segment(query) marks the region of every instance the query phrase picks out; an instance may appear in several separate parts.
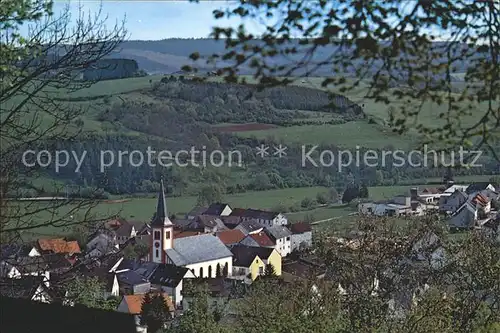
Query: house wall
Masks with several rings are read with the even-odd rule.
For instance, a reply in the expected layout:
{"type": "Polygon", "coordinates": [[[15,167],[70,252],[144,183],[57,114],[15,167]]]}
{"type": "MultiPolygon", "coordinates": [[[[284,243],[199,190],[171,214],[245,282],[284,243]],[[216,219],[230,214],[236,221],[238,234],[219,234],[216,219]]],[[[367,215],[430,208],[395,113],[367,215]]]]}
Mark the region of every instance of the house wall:
{"type": "Polygon", "coordinates": [[[34,296],[33,296],[31,300],[34,301],[46,303],[50,303],[50,299],[48,295],[46,293],[43,286],[41,284],[37,289],[34,296]]]}
{"type": "Polygon", "coordinates": [[[226,206],[221,213],[220,216],[228,216],[232,213],[232,209],[228,206],[226,206]]]}
{"type": "Polygon", "coordinates": [[[256,257],[252,263],[249,268],[249,272],[251,276],[252,281],[253,281],[260,275],[264,273],[265,266],[265,262],[260,258],[257,255],[256,257]]]}
{"type": "Polygon", "coordinates": [[[275,248],[279,253],[282,257],[286,257],[287,255],[291,253],[291,236],[289,236],[287,237],[281,238],[276,240],[276,243],[275,248]]]}
{"type": "Polygon", "coordinates": [[[216,260],[187,265],[185,267],[193,271],[194,277],[211,277],[215,278],[217,273],[217,264],[220,264],[222,270],[227,262],[228,268],[228,276],[231,276],[232,272],[232,256],[229,257],[223,258],[216,260]],[[211,267],[211,271],[212,275],[210,276],[208,275],[209,271],[209,267],[211,267]],[[203,268],[203,276],[200,275],[200,269],[203,268]]]}
{"type": "Polygon", "coordinates": [[[281,214],[278,214],[271,222],[271,226],[276,225],[286,225],[288,224],[288,220],[287,217],[281,214]]]}
{"type": "Polygon", "coordinates": [[[301,244],[304,244],[305,248],[309,248],[312,247],[312,231],[302,233],[298,234],[292,234],[291,237],[291,251],[299,250],[301,248],[301,244]]]}
{"type": "Polygon", "coordinates": [[[462,194],[458,193],[454,193],[449,196],[442,196],[440,199],[440,210],[442,211],[449,212],[453,213],[454,212],[463,205],[467,199],[462,194]]]}
{"type": "Polygon", "coordinates": [[[175,287],[173,287],[161,286],[161,290],[167,294],[171,299],[175,306],[178,307],[182,305],[182,297],[183,299],[182,292],[182,279],[181,282],[175,287]]]}
{"type": "Polygon", "coordinates": [[[269,264],[269,263],[273,265],[275,272],[277,276],[281,276],[282,274],[282,258],[280,254],[275,250],[276,251],[273,251],[269,257],[265,262],[265,264],[269,264]]]}

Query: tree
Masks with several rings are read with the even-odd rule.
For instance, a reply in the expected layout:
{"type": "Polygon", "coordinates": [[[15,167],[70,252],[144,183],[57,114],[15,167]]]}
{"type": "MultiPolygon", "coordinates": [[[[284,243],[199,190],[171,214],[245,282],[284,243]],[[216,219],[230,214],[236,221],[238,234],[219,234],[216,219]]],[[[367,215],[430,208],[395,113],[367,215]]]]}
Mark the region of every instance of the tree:
{"type": "Polygon", "coordinates": [[[367,186],[365,185],[367,184],[362,184],[359,190],[359,197],[362,198],[368,198],[369,196],[369,191],[367,186]]]}
{"type": "Polygon", "coordinates": [[[328,203],[328,193],[320,192],[321,193],[317,193],[316,198],[316,202],[317,200],[318,204],[324,204],[328,203]]]}
{"type": "Polygon", "coordinates": [[[337,203],[339,198],[339,195],[337,191],[334,187],[331,187],[328,192],[329,198],[332,203],[337,203]]]}
{"type": "Polygon", "coordinates": [[[167,322],[171,317],[169,308],[163,295],[159,293],[154,294],[148,293],[144,296],[143,302],[141,308],[141,325],[147,325],[148,331],[153,333],[159,331],[167,322]]]}
{"type": "Polygon", "coordinates": [[[276,273],[274,266],[270,263],[269,263],[267,264],[266,264],[264,272],[264,277],[275,277],[277,276],[276,273]]]}
{"type": "MultiPolygon", "coordinates": [[[[9,243],[20,242],[27,231],[36,232],[38,228],[52,227],[59,228],[70,227],[76,224],[89,227],[101,221],[105,217],[91,218],[92,214],[87,212],[97,204],[94,199],[82,200],[52,201],[42,207],[35,203],[27,203],[20,208],[15,201],[7,200],[8,196],[19,197],[27,183],[33,188],[40,189],[31,181],[40,175],[41,166],[31,163],[36,158],[28,157],[24,166],[20,166],[20,156],[28,149],[46,148],[51,152],[65,142],[70,142],[77,137],[82,128],[73,121],[88,111],[84,105],[70,105],[62,100],[62,95],[69,95],[96,82],[77,79],[83,69],[108,55],[124,40],[126,33],[123,25],[107,26],[100,11],[91,15],[82,12],[76,13],[78,20],[74,23],[75,13],[70,16],[69,6],[59,15],[54,15],[52,8],[53,2],[43,0],[23,1],[9,1],[8,6],[3,6],[0,15],[0,29],[2,33],[0,44],[0,55],[2,62],[0,69],[1,82],[0,91],[1,118],[0,123],[1,153],[0,170],[0,233],[4,241],[7,237],[9,243]],[[21,30],[21,26],[28,25],[29,29],[21,30]],[[44,219],[36,218],[43,212],[44,219]]],[[[54,192],[64,193],[65,189],[58,184],[54,184],[54,192]]]]}
{"type": "MultiPolygon", "coordinates": [[[[217,56],[233,63],[218,70],[230,82],[239,82],[244,79],[237,76],[239,68],[249,67],[262,88],[290,84],[305,77],[325,75],[322,84],[324,88],[333,87],[340,92],[353,91],[362,82],[370,87],[362,97],[363,102],[369,99],[392,106],[388,118],[388,127],[401,134],[416,131],[420,136],[421,145],[439,143],[439,149],[454,149],[461,145],[487,148],[498,161],[499,120],[497,100],[500,94],[500,46],[498,30],[500,11],[495,1],[471,2],[466,5],[459,1],[446,0],[436,1],[419,1],[408,4],[395,0],[379,2],[351,1],[336,3],[318,0],[305,4],[290,0],[277,0],[270,5],[267,1],[243,2],[227,11],[214,10],[214,18],[241,16],[270,23],[259,37],[245,29],[245,25],[237,28],[216,26],[212,32],[215,39],[224,38],[227,51],[217,56]],[[427,102],[443,106],[438,115],[429,122],[424,108],[427,102]],[[478,120],[470,122],[463,121],[473,109],[481,109],[484,113],[478,120]],[[463,84],[456,84],[455,72],[463,72],[463,84]],[[256,39],[264,41],[258,48],[254,47],[256,39]],[[276,20],[266,21],[269,17],[281,18],[276,20]],[[446,41],[437,41],[444,35],[446,41]],[[281,58],[287,61],[274,61],[281,58]]],[[[193,53],[192,59],[200,58],[199,53],[193,53]]]]}
{"type": "Polygon", "coordinates": [[[219,262],[216,267],[216,277],[219,278],[224,276],[223,268],[221,266],[219,262]]]}
{"type": "Polygon", "coordinates": [[[116,299],[106,299],[104,296],[105,288],[105,284],[100,281],[97,277],[86,277],[78,276],[69,280],[62,286],[50,286],[57,289],[62,287],[67,294],[65,297],[65,301],[71,304],[83,305],[88,307],[109,310],[115,310],[117,305],[116,299]]]}
{"type": "Polygon", "coordinates": [[[345,203],[349,203],[353,200],[360,197],[360,191],[358,186],[354,184],[350,184],[352,185],[348,185],[343,194],[342,198],[342,202],[345,203]]]}
{"type": "Polygon", "coordinates": [[[220,187],[214,184],[203,187],[198,194],[197,201],[197,205],[200,206],[207,206],[213,203],[222,201],[222,191],[220,187]]]}
{"type": "Polygon", "coordinates": [[[222,273],[223,276],[226,277],[227,277],[229,272],[228,271],[228,267],[227,263],[226,263],[223,268],[222,273]]]}

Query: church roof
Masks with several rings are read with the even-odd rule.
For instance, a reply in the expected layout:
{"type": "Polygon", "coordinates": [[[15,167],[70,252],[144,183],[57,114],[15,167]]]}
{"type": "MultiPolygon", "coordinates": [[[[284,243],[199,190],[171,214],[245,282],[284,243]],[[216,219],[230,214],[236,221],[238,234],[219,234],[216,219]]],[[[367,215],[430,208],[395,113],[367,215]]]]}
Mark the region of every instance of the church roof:
{"type": "Polygon", "coordinates": [[[157,207],[156,212],[152,221],[151,224],[152,227],[160,227],[168,225],[172,225],[172,222],[169,220],[168,215],[165,197],[165,191],[163,181],[162,179],[160,182],[160,189],[158,197],[157,207]]]}
{"type": "Polygon", "coordinates": [[[232,257],[232,253],[219,238],[211,234],[204,234],[193,236],[174,239],[174,248],[165,250],[167,255],[176,266],[185,266],[191,264],[220,259],[228,257],[232,257]]]}

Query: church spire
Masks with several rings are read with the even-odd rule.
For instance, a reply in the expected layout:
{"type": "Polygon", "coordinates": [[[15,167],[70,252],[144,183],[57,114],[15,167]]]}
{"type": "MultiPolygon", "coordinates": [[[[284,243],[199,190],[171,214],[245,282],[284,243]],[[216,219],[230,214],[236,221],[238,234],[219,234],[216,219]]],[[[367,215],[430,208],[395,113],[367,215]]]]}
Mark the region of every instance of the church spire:
{"type": "Polygon", "coordinates": [[[153,226],[163,226],[170,225],[172,224],[168,217],[167,213],[167,209],[165,197],[165,191],[163,181],[161,178],[160,183],[160,189],[158,197],[156,213],[151,224],[153,226]]]}

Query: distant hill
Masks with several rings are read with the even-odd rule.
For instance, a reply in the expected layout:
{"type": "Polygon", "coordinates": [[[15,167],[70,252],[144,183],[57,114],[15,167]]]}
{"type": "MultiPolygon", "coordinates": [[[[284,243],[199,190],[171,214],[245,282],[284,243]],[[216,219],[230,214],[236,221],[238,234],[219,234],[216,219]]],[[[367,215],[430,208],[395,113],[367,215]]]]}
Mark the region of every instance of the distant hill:
{"type": "MultiPolygon", "coordinates": [[[[167,39],[156,41],[129,41],[123,42],[111,57],[116,58],[123,58],[136,60],[140,68],[151,74],[169,74],[180,70],[183,65],[193,65],[193,61],[188,56],[194,52],[198,52],[202,55],[206,56],[214,54],[225,54],[225,48],[224,41],[217,41],[213,39],[167,39]]],[[[317,49],[313,61],[323,60],[335,51],[335,46],[326,46],[317,49]]],[[[299,59],[304,55],[300,53],[286,57],[278,56],[272,59],[267,59],[268,62],[276,64],[288,64],[295,59],[299,59]]],[[[455,64],[455,72],[460,73],[465,71],[467,63],[458,61],[455,64]]],[[[332,74],[331,68],[328,65],[316,71],[318,76],[332,74]]],[[[210,71],[214,68],[200,61],[196,65],[202,71],[210,71]]],[[[241,67],[240,70],[243,75],[253,73],[248,67],[241,67]]],[[[446,46],[446,43],[438,42],[434,44],[437,49],[446,46]]],[[[230,63],[221,61],[217,66],[223,66],[230,65],[230,63]]],[[[372,65],[373,70],[379,67],[380,63],[376,62],[372,65]]],[[[468,47],[464,43],[459,49],[468,47]]],[[[300,48],[297,40],[297,47],[300,48]]]]}

